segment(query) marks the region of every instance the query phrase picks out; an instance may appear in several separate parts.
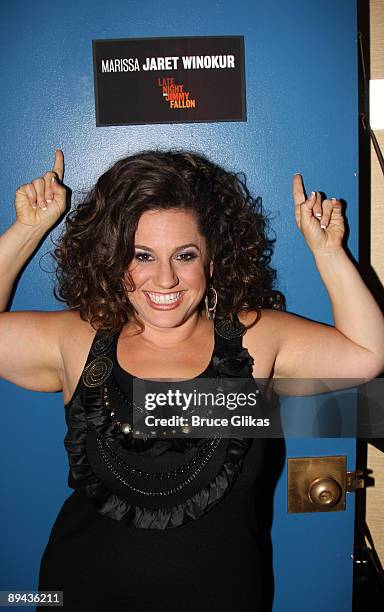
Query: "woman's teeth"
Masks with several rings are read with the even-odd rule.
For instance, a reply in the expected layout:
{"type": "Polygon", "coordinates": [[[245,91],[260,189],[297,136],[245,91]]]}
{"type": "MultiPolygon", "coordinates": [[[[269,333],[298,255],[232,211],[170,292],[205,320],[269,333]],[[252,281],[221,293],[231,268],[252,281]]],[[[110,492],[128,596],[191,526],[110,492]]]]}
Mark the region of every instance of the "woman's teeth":
{"type": "Polygon", "coordinates": [[[157,304],[171,304],[175,302],[180,298],[181,292],[168,294],[164,295],[147,292],[148,297],[149,296],[150,300],[157,304]]]}

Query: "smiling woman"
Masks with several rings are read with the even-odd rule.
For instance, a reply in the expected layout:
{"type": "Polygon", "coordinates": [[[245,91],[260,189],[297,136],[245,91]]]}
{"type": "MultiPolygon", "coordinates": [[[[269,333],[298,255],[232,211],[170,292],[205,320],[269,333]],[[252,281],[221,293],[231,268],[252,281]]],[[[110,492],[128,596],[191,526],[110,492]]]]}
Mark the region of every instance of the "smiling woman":
{"type": "Polygon", "coordinates": [[[202,313],[207,279],[214,274],[216,291],[220,296],[216,312],[217,317],[228,317],[242,309],[255,310],[264,307],[283,308],[284,297],[272,288],[275,273],[269,266],[273,244],[266,235],[266,220],[263,216],[259,199],[253,199],[239,175],[228,172],[201,156],[185,152],[153,152],[149,151],[120,160],[100,178],[86,199],[67,216],[65,232],[54,254],[58,263],[59,298],[99,329],[118,330],[129,318],[141,326],[136,310],[140,296],[150,305],[148,291],[159,294],[172,293],[174,288],[182,291],[183,305],[194,295],[196,309],[202,313]],[[185,296],[187,288],[177,284],[177,274],[185,275],[185,283],[192,282],[193,286],[185,296]],[[135,291],[136,282],[141,285],[135,291]]]}
{"type": "Polygon", "coordinates": [[[202,302],[206,291],[206,270],[208,266],[212,277],[213,264],[212,260],[208,263],[206,241],[199,232],[195,218],[190,212],[171,209],[144,212],[139,221],[135,238],[135,254],[133,262],[129,268],[126,288],[130,302],[141,319],[146,323],[161,327],[180,325],[186,321],[202,302]],[[130,289],[132,284],[136,290],[130,289]],[[169,316],[163,315],[170,312],[169,316]]]}
{"type": "MultiPolygon", "coordinates": [[[[66,611],[158,610],[160,594],[168,612],[172,610],[240,612],[266,610],[265,585],[272,568],[265,567],[266,530],[260,509],[255,507],[255,491],[261,489],[268,441],[263,437],[189,436],[193,419],[172,430],[141,437],[134,428],[134,412],[142,407],[133,401],[134,383],[142,379],[188,380],[197,388],[210,378],[222,386],[240,379],[257,403],[248,402],[249,422],[263,423],[264,402],[254,378],[275,381],[283,377],[373,377],[383,369],[384,323],[379,308],[342,248],[344,220],[339,200],[322,200],[318,192],[306,198],[300,174],[293,178],[296,223],[311,250],[331,300],[336,326],[327,326],[284,312],[284,296],[272,286],[276,275],[270,265],[272,250],[259,200],[252,197],[241,177],[191,152],[146,152],[121,159],[102,175],[89,195],[67,215],[63,232],[54,251],[57,268],[57,295],[68,306],[63,312],[5,312],[14,281],[31,253],[66,209],[66,190],[62,183],[64,164],[62,152],[57,150],[53,170],[16,190],[16,221],[0,238],[1,312],[0,376],[24,387],[42,391],[63,390],[68,431],[64,440],[69,462],[69,484],[74,490],[59,513],[41,562],[39,590],[63,591],[66,611]]],[[[211,403],[206,421],[213,421],[218,404],[211,403]]]]}

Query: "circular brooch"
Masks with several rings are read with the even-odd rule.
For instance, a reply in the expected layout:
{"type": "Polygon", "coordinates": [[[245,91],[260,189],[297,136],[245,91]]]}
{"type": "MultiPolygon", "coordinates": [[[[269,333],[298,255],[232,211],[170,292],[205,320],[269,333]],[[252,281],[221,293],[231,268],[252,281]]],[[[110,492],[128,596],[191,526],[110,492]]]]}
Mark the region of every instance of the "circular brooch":
{"type": "Polygon", "coordinates": [[[222,337],[226,339],[232,339],[241,336],[243,336],[246,330],[245,326],[237,319],[233,322],[229,319],[221,319],[215,324],[215,328],[218,334],[222,337]]]}
{"type": "Polygon", "coordinates": [[[107,357],[97,357],[85,368],[83,373],[82,378],[84,385],[88,387],[95,387],[100,385],[107,380],[111,373],[113,368],[113,364],[112,360],[107,357]]]}
{"type": "Polygon", "coordinates": [[[108,335],[106,336],[100,337],[94,344],[92,348],[92,354],[97,357],[101,355],[106,352],[110,347],[114,339],[114,335],[108,335]]]}

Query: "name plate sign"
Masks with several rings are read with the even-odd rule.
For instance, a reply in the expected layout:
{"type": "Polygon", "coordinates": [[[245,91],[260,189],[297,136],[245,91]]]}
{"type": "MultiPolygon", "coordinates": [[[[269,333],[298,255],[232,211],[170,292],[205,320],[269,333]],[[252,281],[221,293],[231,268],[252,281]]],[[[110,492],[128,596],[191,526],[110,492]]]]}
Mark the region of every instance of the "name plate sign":
{"type": "Polygon", "coordinates": [[[93,40],[93,53],[96,109],[96,125],[103,126],[160,123],[216,122],[225,121],[246,121],[244,58],[244,40],[242,36],[218,36],[214,37],[197,37],[97,40],[93,40]]]}

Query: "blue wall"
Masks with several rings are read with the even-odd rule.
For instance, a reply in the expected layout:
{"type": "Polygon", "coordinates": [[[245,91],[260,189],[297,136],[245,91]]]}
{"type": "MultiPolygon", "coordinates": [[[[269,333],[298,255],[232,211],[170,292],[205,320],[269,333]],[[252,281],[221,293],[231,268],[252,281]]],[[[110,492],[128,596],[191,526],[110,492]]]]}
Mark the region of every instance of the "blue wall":
{"type": "MultiPolygon", "coordinates": [[[[158,3],[153,0],[67,1],[42,0],[29,3],[15,0],[2,9],[1,66],[2,99],[1,130],[1,180],[3,203],[0,215],[2,232],[13,220],[12,198],[15,187],[41,174],[50,166],[54,147],[62,147],[66,158],[66,182],[76,192],[91,185],[95,178],[118,157],[148,147],[183,147],[202,152],[231,169],[245,171],[252,190],[263,197],[265,209],[272,214],[277,241],[274,263],[279,273],[279,288],[287,295],[288,309],[320,321],[331,322],[331,310],[311,256],[294,224],[290,179],[295,171],[302,171],[308,190],[318,189],[347,200],[351,251],[357,256],[357,110],[356,87],[356,9],[353,0],[292,1],[230,0],[184,2],[167,0],[158,3]],[[189,124],[95,128],[91,39],[157,36],[231,35],[245,36],[248,122],[244,123],[189,124]]],[[[40,557],[58,510],[67,494],[66,481],[66,459],[63,448],[64,416],[60,395],[32,393],[1,381],[0,389],[2,410],[1,477],[1,588],[35,588],[40,557]]],[[[276,589],[275,611],[350,611],[352,563],[353,498],[348,500],[347,512],[322,515],[286,515],[285,475],[283,471],[275,499],[274,550],[276,589]],[[325,598],[308,608],[318,584],[333,590],[334,606],[325,598]]],[[[15,294],[13,309],[58,309],[63,307],[52,298],[52,264],[46,254],[53,246],[48,238],[26,270],[15,294]]],[[[348,454],[351,470],[354,465],[354,441],[287,441],[287,455],[348,454]]]]}

